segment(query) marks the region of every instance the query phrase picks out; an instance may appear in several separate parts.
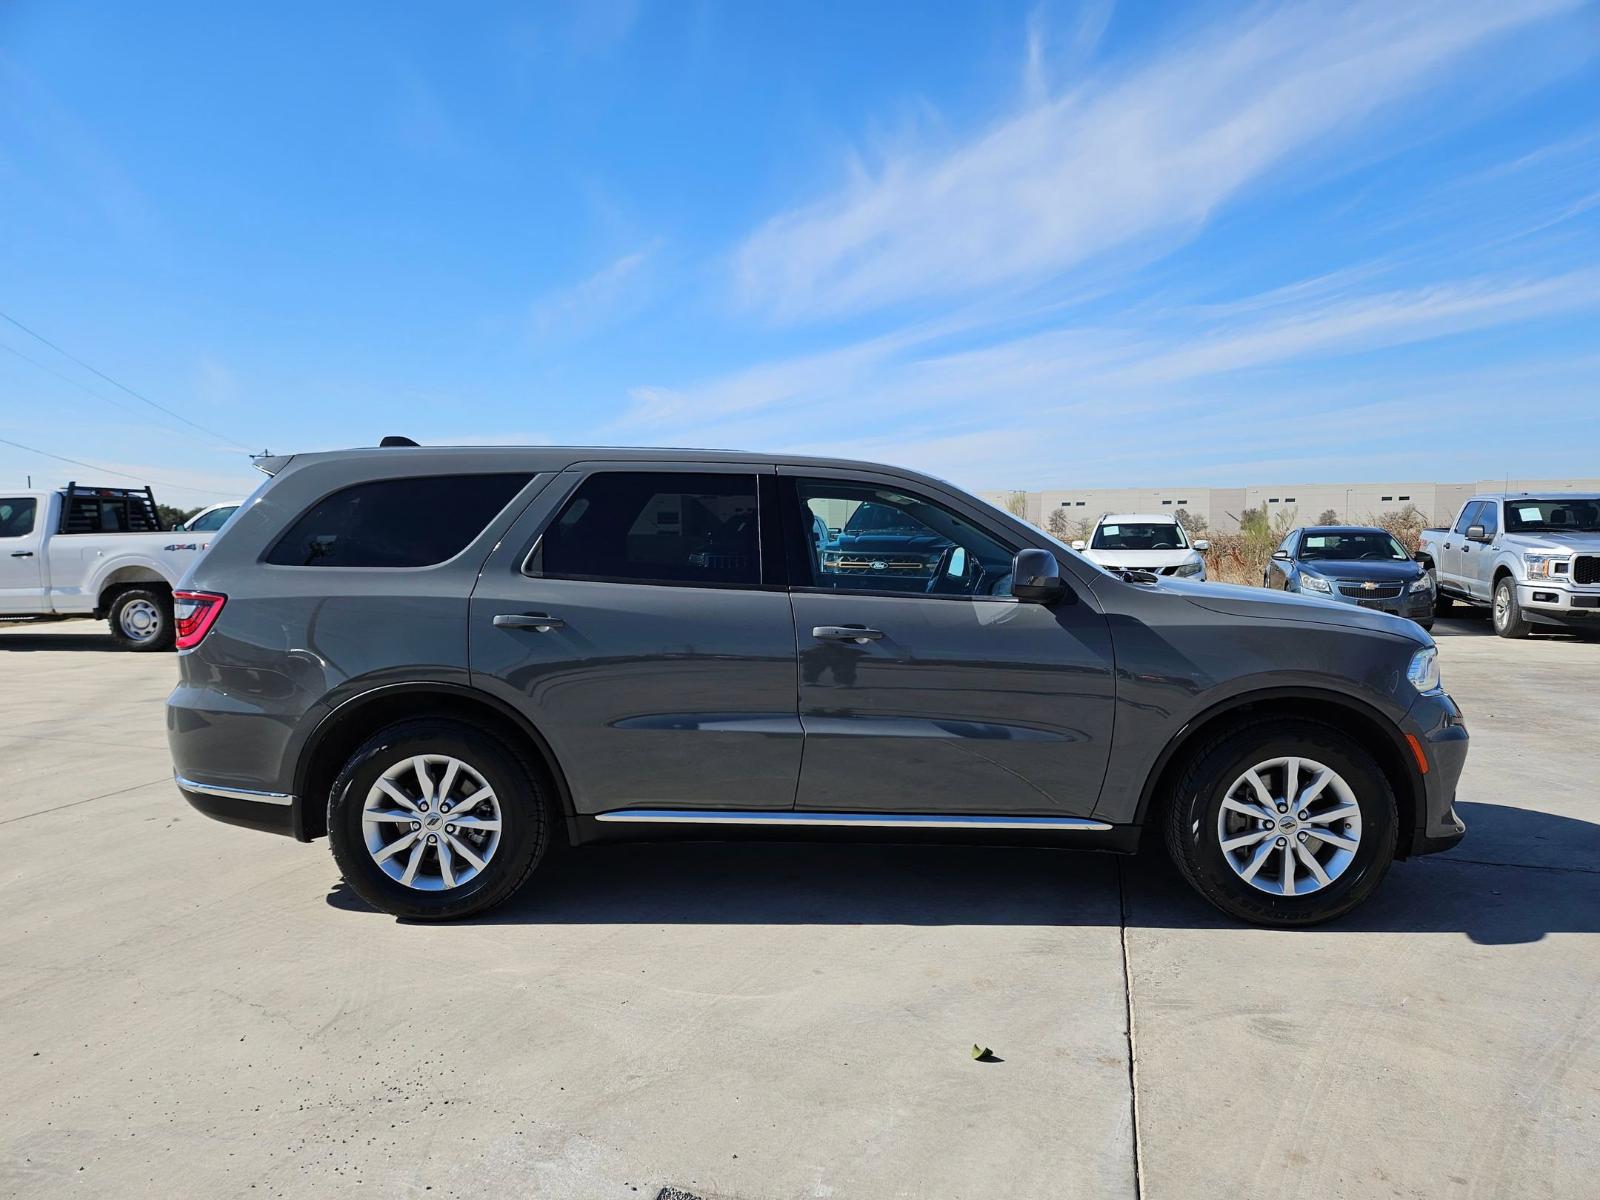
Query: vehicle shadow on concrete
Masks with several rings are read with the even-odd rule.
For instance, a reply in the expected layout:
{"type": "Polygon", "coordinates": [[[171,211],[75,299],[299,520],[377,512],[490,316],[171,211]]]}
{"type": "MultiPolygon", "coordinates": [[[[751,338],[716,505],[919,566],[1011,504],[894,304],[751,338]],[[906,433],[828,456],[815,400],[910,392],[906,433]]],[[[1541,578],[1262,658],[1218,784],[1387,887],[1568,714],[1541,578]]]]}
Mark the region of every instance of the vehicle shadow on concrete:
{"type": "MultiPolygon", "coordinates": [[[[1454,616],[1437,618],[1431,631],[1436,640],[1458,637],[1481,638],[1491,638],[1496,636],[1487,610],[1458,611],[1454,616]]],[[[1533,625],[1530,637],[1537,639],[1547,639],[1561,641],[1583,641],[1586,635],[1583,631],[1547,626],[1533,625]]],[[[1596,635],[1591,631],[1587,636],[1592,637],[1596,635]]]]}
{"type": "MultiPolygon", "coordinates": [[[[839,843],[670,843],[588,846],[556,857],[511,901],[466,923],[496,925],[587,924],[809,924],[935,926],[1090,926],[1194,929],[1238,927],[1196,896],[1153,840],[1136,859],[1055,848],[839,843]]],[[[1600,825],[1536,811],[1488,804],[1462,804],[1459,808],[1472,833],[1458,852],[1397,863],[1375,897],[1355,913],[1306,933],[1461,933],[1483,945],[1533,942],[1552,932],[1600,932],[1600,873],[1552,864],[1600,862],[1600,825]]],[[[340,882],[326,898],[336,908],[368,912],[367,906],[340,882]]]]}
{"type": "Polygon", "coordinates": [[[126,653],[125,649],[107,633],[11,633],[0,631],[0,652],[78,651],[108,653],[126,653]]]}

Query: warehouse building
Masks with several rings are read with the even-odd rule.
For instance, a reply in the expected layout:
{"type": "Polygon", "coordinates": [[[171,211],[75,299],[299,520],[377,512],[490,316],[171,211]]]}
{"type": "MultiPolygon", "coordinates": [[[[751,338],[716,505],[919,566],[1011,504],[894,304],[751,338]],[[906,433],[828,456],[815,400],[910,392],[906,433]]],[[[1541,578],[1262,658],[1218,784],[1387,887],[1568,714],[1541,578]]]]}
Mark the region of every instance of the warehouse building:
{"type": "MultiPolygon", "coordinates": [[[[1490,492],[1600,492],[1600,478],[1562,479],[1512,479],[1457,483],[1406,482],[1252,485],[1240,488],[1179,487],[1047,490],[1024,493],[1027,520],[1044,528],[1054,510],[1063,509],[1071,521],[1094,520],[1106,512],[1174,512],[1179,509],[1203,518],[1209,530],[1237,532],[1242,511],[1264,507],[1270,519],[1280,517],[1298,524],[1313,524],[1330,511],[1340,522],[1365,523],[1379,514],[1415,505],[1435,526],[1447,524],[1471,495],[1490,492]]],[[[979,495],[1003,508],[1009,508],[1013,491],[982,491],[979,495]]]]}

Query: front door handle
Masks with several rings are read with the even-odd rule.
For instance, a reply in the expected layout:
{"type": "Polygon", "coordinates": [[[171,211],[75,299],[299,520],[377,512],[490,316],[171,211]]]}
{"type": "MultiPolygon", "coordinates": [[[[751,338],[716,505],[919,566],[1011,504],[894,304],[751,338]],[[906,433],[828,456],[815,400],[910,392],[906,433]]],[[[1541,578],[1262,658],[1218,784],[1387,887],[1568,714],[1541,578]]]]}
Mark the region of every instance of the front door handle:
{"type": "Polygon", "coordinates": [[[33,557],[33,552],[29,551],[21,551],[17,552],[12,552],[10,556],[14,558],[20,558],[33,557]]]}
{"type": "Polygon", "coordinates": [[[1443,548],[1447,550],[1452,548],[1452,543],[1448,542],[1443,543],[1443,548]]]}
{"type": "Polygon", "coordinates": [[[814,639],[825,641],[847,641],[859,644],[881,639],[885,636],[881,631],[857,625],[845,626],[817,626],[812,629],[812,635],[814,639]]]}
{"type": "Polygon", "coordinates": [[[493,625],[498,628],[513,629],[530,629],[541,633],[565,627],[565,621],[559,618],[543,614],[498,614],[493,619],[493,625]]]}

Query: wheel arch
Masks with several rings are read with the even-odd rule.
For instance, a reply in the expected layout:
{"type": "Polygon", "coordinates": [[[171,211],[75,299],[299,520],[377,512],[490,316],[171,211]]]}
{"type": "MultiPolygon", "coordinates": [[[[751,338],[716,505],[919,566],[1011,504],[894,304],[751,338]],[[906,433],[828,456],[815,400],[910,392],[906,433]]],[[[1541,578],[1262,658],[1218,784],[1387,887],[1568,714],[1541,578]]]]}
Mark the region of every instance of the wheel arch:
{"type": "Polygon", "coordinates": [[[168,579],[153,567],[142,564],[124,564],[113,569],[97,582],[94,614],[98,619],[107,615],[119,594],[134,587],[148,587],[170,595],[173,589],[168,579]]]}
{"type": "Polygon", "coordinates": [[[296,797],[295,837],[304,842],[326,834],[326,804],[315,801],[325,797],[350,754],[373,733],[399,720],[433,717],[462,720],[528,750],[558,801],[570,839],[573,832],[575,811],[566,777],[545,736],[515,708],[492,696],[469,686],[436,681],[382,685],[343,701],[320,720],[297,756],[293,792],[296,797]]]}
{"type": "MultiPolygon", "coordinates": [[[[1196,715],[1173,735],[1153,764],[1140,795],[1137,823],[1147,829],[1157,822],[1194,750],[1230,729],[1263,720],[1302,719],[1318,721],[1351,732],[1374,757],[1394,790],[1401,830],[1407,832],[1417,828],[1426,810],[1425,784],[1400,730],[1377,709],[1349,695],[1312,688],[1281,687],[1249,692],[1228,698],[1196,715]]],[[[1399,838],[1397,856],[1404,857],[1410,838],[1399,838]]]]}

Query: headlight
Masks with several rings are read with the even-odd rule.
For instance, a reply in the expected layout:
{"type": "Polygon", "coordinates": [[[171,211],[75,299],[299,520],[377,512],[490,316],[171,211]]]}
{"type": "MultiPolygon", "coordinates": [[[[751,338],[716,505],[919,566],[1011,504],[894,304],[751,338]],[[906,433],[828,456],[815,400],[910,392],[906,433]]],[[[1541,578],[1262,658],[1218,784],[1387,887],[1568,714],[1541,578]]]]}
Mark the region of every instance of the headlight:
{"type": "Polygon", "coordinates": [[[1529,577],[1547,578],[1557,575],[1564,575],[1568,573],[1571,554],[1540,552],[1524,552],[1523,557],[1529,577]]]}
{"type": "Polygon", "coordinates": [[[1431,578],[1426,572],[1410,583],[1408,591],[1414,593],[1431,591],[1433,586],[1431,578]]]}
{"type": "Polygon", "coordinates": [[[1173,572],[1173,575],[1180,577],[1187,577],[1199,574],[1203,569],[1203,563],[1197,562],[1179,565],[1173,572]]]}
{"type": "Polygon", "coordinates": [[[1332,588],[1329,581],[1319,576],[1302,573],[1300,577],[1301,587],[1305,590],[1331,595],[1332,588]]]}
{"type": "Polygon", "coordinates": [[[1433,692],[1440,689],[1441,681],[1436,647],[1430,646],[1418,650],[1411,658],[1407,674],[1408,681],[1419,692],[1433,692]]]}

